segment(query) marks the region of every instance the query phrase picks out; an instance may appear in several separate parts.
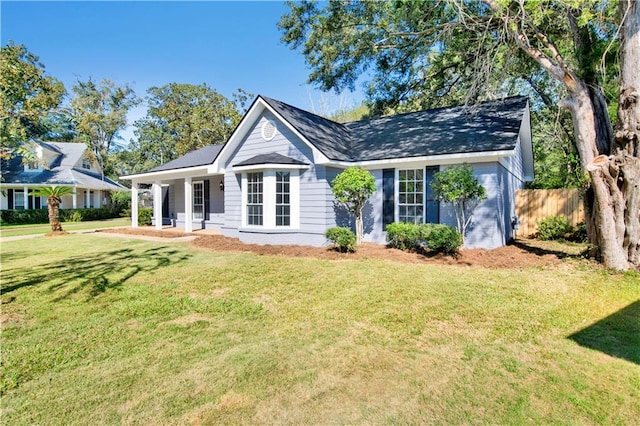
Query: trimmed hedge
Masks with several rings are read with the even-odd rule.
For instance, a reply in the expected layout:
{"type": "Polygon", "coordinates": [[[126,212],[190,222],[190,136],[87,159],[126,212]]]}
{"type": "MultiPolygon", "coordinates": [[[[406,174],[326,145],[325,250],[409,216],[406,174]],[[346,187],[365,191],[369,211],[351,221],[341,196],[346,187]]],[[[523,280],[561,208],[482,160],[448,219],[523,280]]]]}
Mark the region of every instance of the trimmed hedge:
{"type": "Polygon", "coordinates": [[[336,246],[340,252],[355,252],[357,239],[355,234],[348,228],[342,227],[334,227],[327,230],[325,235],[329,240],[333,241],[336,246]]]}
{"type": "MultiPolygon", "coordinates": [[[[60,222],[69,222],[76,221],[80,218],[81,221],[88,221],[101,220],[120,217],[121,209],[109,207],[103,208],[60,209],[60,222]]],[[[0,210],[0,223],[5,224],[44,224],[49,222],[48,215],[48,209],[19,210],[0,210]]]]}
{"type": "Polygon", "coordinates": [[[442,253],[453,254],[457,252],[463,243],[462,235],[454,228],[450,226],[441,224],[417,224],[396,222],[391,224],[387,225],[387,240],[392,247],[407,251],[414,251],[418,252],[423,251],[427,248],[433,251],[442,253]]]}

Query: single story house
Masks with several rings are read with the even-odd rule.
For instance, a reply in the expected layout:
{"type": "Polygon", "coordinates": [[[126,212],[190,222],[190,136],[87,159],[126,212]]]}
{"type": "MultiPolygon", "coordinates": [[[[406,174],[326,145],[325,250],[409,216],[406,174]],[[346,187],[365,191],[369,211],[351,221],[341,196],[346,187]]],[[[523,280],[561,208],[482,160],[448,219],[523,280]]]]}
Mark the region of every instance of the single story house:
{"type": "MultiPolygon", "coordinates": [[[[436,201],[429,184],[435,173],[449,166],[468,163],[487,192],[488,198],[477,207],[466,236],[466,247],[494,248],[506,244],[513,236],[515,191],[533,178],[533,157],[528,98],[514,97],[474,105],[442,108],[341,124],[267,97],[258,96],[225,145],[207,146],[146,172],[122,177],[131,181],[134,200],[140,184],[152,184],[155,225],[159,230],[167,222],[191,232],[195,229],[213,228],[247,243],[272,244],[326,245],[325,230],[335,226],[351,226],[351,217],[335,202],[330,183],[346,167],[357,165],[369,170],[375,177],[377,189],[369,201],[364,215],[365,241],[384,244],[386,240],[385,225],[396,221],[445,223],[455,226],[455,217],[451,206],[436,201]]],[[[137,227],[137,214],[133,214],[132,226],[137,227]]]]}
{"type": "Polygon", "coordinates": [[[0,206],[2,210],[47,209],[47,202],[46,197],[36,197],[30,194],[31,190],[43,186],[70,186],[74,188],[73,195],[62,197],[61,209],[92,208],[103,207],[109,202],[109,192],[126,190],[125,187],[103,176],[101,166],[87,155],[87,146],[82,143],[74,143],[31,141],[29,143],[34,153],[34,159],[30,161],[24,161],[23,156],[16,156],[2,162],[2,180],[0,180],[0,206]]]}

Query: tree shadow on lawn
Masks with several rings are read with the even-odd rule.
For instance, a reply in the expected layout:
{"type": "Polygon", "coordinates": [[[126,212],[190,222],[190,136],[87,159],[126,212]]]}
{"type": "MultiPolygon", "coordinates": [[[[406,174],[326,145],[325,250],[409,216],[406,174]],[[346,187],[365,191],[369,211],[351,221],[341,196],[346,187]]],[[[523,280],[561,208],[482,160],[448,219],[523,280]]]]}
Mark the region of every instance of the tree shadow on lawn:
{"type": "Polygon", "coordinates": [[[153,272],[160,268],[175,264],[187,259],[191,256],[166,246],[162,246],[143,251],[139,251],[129,248],[121,249],[99,254],[99,258],[94,254],[71,257],[64,260],[42,264],[28,269],[24,268],[3,269],[3,282],[9,285],[3,285],[2,293],[6,294],[24,287],[48,285],[47,290],[53,294],[57,294],[54,301],[62,300],[85,289],[89,291],[87,299],[93,298],[110,289],[116,289],[132,277],[142,272],[153,272]]]}
{"type": "Polygon", "coordinates": [[[636,364],[640,365],[640,299],[583,329],[567,337],[584,347],[600,351],[614,357],[625,359],[636,364]]]}
{"type": "Polygon", "coordinates": [[[571,258],[577,259],[584,258],[585,253],[572,254],[566,251],[550,249],[536,246],[526,242],[522,240],[512,240],[509,244],[522,250],[533,254],[539,256],[551,255],[555,256],[560,259],[571,258]]]}

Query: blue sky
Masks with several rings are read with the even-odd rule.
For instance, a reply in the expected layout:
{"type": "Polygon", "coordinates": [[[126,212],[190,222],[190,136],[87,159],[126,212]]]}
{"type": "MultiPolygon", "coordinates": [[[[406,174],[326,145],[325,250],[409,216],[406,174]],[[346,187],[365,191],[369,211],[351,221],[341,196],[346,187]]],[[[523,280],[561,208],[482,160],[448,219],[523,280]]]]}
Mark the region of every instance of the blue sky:
{"type": "MultiPolygon", "coordinates": [[[[280,42],[280,33],[276,24],[288,8],[281,2],[261,1],[213,2],[23,2],[5,0],[0,3],[2,46],[12,39],[17,44],[23,44],[41,60],[48,74],[61,80],[69,92],[76,79],[110,79],[119,84],[129,83],[139,96],[144,96],[147,88],[172,82],[197,84],[206,83],[228,98],[238,87],[254,94],[263,94],[311,111],[323,113],[354,106],[362,100],[362,93],[324,94],[306,84],[308,73],[303,56],[280,42]]],[[[129,115],[130,122],[144,115],[144,108],[140,107],[129,115]]],[[[122,134],[127,142],[132,133],[130,129],[122,134]]]]}

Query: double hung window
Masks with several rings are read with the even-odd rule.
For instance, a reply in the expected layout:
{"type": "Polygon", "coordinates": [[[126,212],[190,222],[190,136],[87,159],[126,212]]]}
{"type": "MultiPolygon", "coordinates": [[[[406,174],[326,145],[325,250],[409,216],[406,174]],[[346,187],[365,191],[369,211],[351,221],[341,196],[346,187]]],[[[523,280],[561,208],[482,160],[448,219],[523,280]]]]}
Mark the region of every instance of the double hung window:
{"type": "Polygon", "coordinates": [[[263,226],[263,172],[255,172],[253,173],[247,173],[247,187],[246,210],[246,223],[250,226],[263,226]]]}
{"type": "Polygon", "coordinates": [[[276,205],[275,203],[276,226],[290,226],[291,221],[290,178],[290,172],[286,171],[278,171],[276,174],[276,205]]]}
{"type": "Polygon", "coordinates": [[[410,169],[406,170],[398,170],[398,181],[398,220],[402,222],[418,224],[423,223],[424,219],[424,182],[423,169],[410,169]]]}

